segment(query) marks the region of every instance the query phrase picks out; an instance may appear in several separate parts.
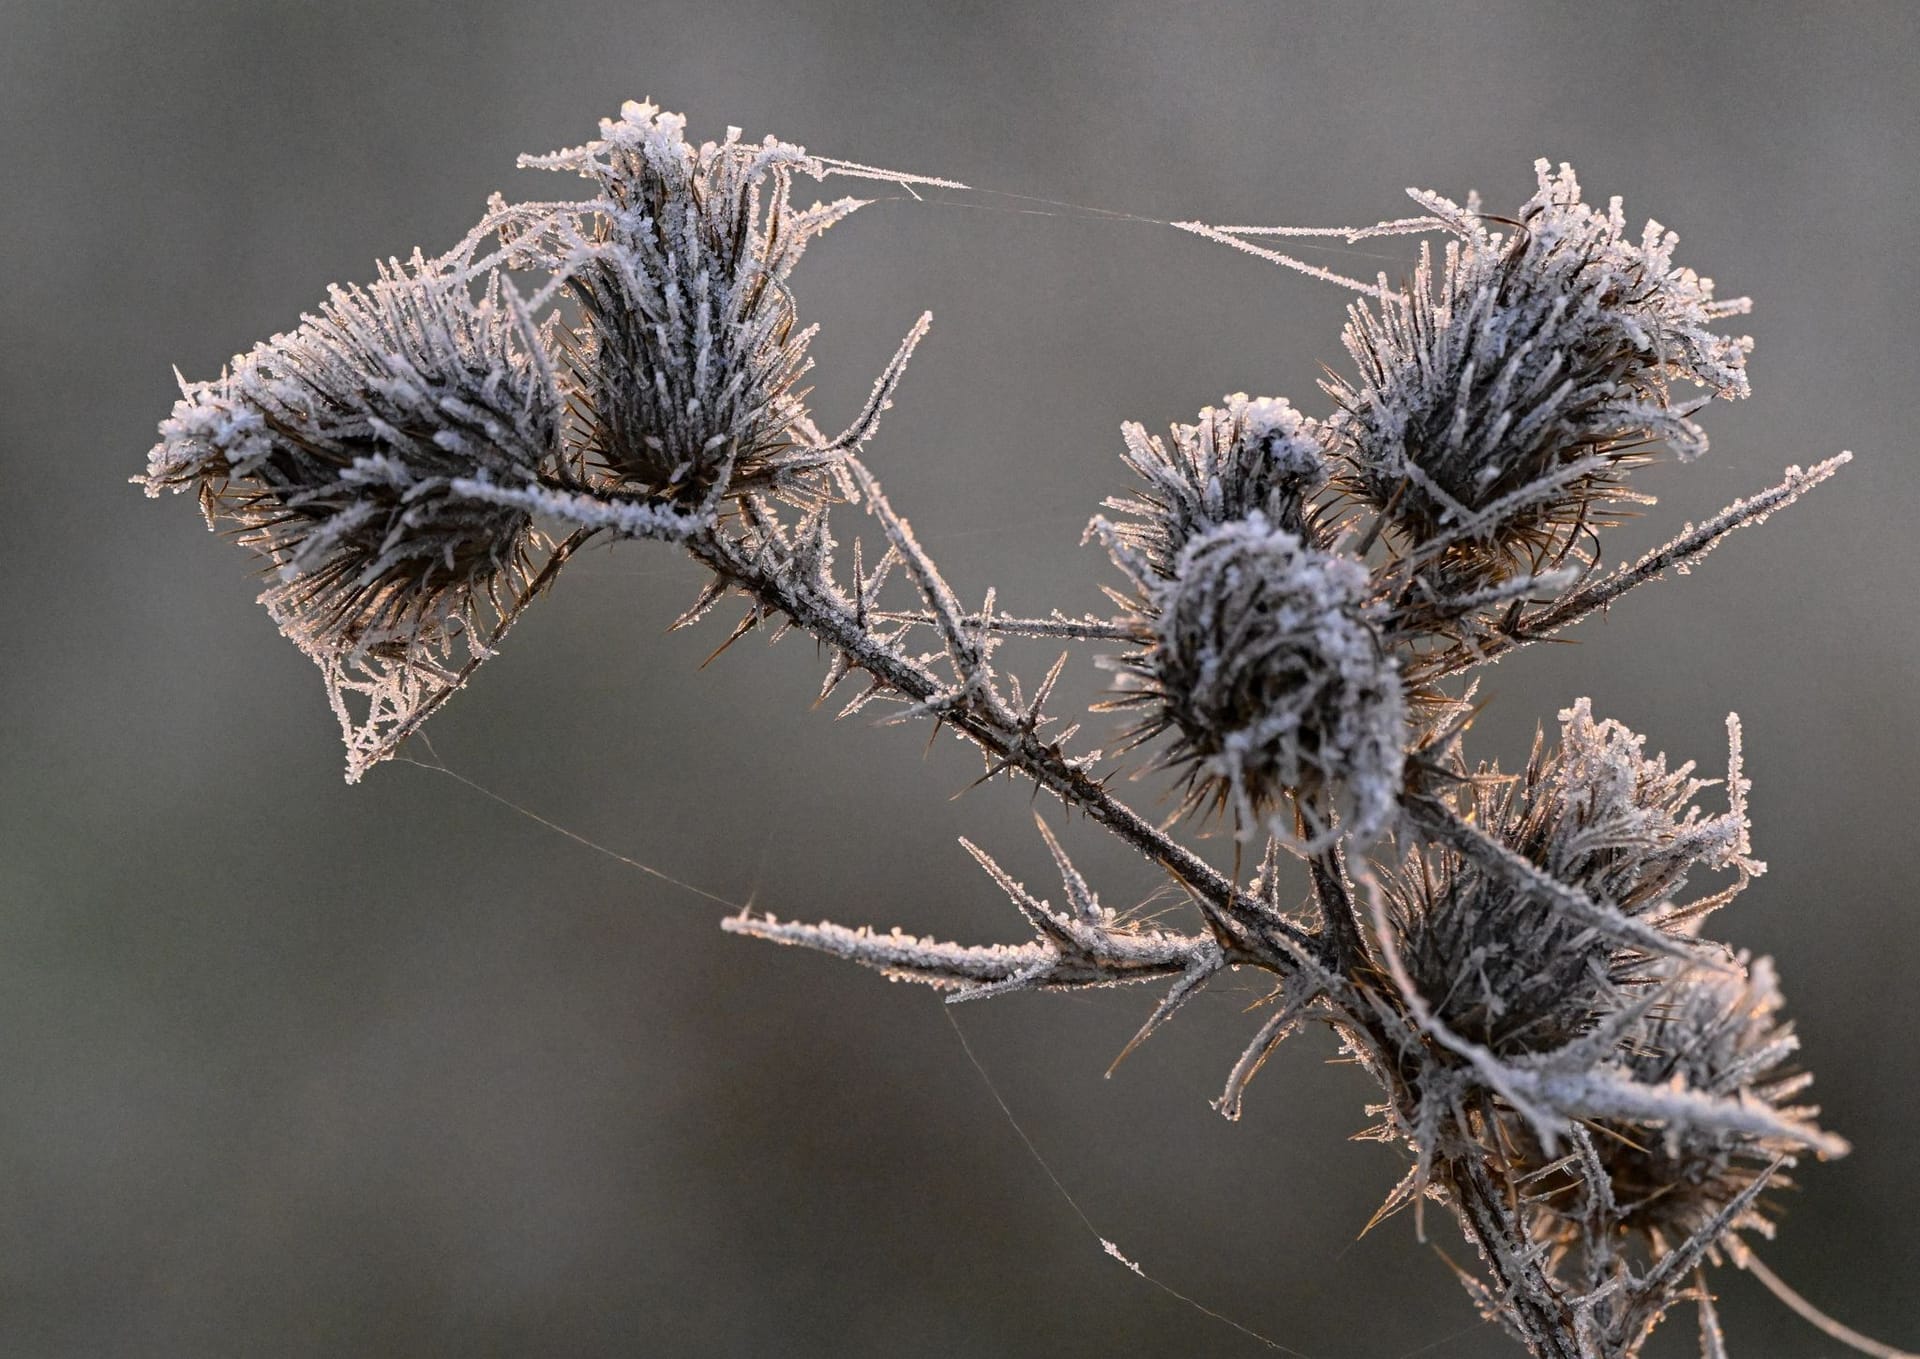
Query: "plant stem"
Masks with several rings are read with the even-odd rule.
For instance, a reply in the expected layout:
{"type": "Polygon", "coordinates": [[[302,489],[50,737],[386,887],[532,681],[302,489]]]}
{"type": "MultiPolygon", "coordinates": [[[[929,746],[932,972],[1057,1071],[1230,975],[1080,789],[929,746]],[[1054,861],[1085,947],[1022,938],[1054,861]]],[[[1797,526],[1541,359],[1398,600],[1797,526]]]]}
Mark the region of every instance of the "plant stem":
{"type": "Polygon", "coordinates": [[[924,706],[980,747],[996,763],[1022,772],[1070,806],[1078,808],[1145,857],[1163,867],[1194,894],[1216,931],[1231,936],[1221,942],[1239,954],[1255,954],[1272,970],[1287,974],[1300,956],[1324,963],[1322,943],[1284,919],[1115,797],[1096,779],[1024,724],[1002,721],[965,688],[956,692],[925,667],[909,660],[866,628],[839,594],[796,579],[796,574],[757,559],[724,534],[711,530],[693,536],[686,545],[694,557],[760,604],[845,654],[853,665],[908,701],[924,706]]]}

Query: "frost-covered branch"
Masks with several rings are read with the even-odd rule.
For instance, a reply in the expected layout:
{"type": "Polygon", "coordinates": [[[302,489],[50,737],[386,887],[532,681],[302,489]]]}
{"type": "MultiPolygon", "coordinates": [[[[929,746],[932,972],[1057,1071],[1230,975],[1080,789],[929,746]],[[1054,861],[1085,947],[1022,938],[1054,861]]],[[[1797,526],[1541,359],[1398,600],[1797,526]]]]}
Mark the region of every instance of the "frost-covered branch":
{"type": "MultiPolygon", "coordinates": [[[[1057,613],[1048,617],[1017,617],[1005,615],[963,614],[960,621],[966,628],[1008,636],[1079,641],[1130,642],[1137,629],[1129,623],[1087,615],[1080,618],[1071,618],[1057,613]]],[[[935,626],[938,621],[933,614],[923,611],[897,611],[878,614],[882,621],[905,623],[921,626],[935,626]]]]}
{"type": "Polygon", "coordinates": [[[1663,546],[1544,607],[1523,614],[1504,628],[1502,634],[1440,656],[1421,666],[1425,678],[1435,681],[1486,663],[1518,647],[1552,636],[1591,614],[1603,610],[1630,590],[1664,576],[1669,570],[1685,574],[1736,529],[1759,524],[1832,476],[1853,459],[1851,452],[1843,452],[1808,469],[1789,467],[1782,481],[1764,491],[1738,501],[1698,526],[1691,526],[1663,546]]]}
{"type": "Polygon", "coordinates": [[[771,916],[737,916],[721,922],[727,932],[817,951],[876,970],[893,979],[919,982],[951,991],[956,1000],[1013,989],[1079,988],[1139,983],[1188,973],[1199,959],[1219,954],[1209,937],[1158,934],[1135,935],[1084,930],[1066,947],[1054,942],[969,946],[906,935],[897,930],[881,933],[869,927],[850,928],[827,922],[812,924],[779,921],[771,916]]]}

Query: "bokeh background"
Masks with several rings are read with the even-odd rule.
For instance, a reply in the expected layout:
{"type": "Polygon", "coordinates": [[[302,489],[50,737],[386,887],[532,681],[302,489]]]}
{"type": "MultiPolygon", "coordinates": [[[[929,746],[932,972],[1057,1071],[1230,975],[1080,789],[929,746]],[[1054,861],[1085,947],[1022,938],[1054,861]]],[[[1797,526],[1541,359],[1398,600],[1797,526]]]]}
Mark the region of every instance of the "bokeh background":
{"type": "MultiPolygon", "coordinates": [[[[1804,1172],[1770,1261],[1837,1316],[1920,1347],[1919,925],[1914,912],[1916,549],[1914,224],[1920,215],[1920,8],[1909,4],[1122,4],[291,0],[0,0],[0,573],[0,1353],[11,1355],[1250,1355],[1261,1347],[1109,1261],[1014,1133],[931,993],[721,934],[717,900],[984,940],[1018,938],[1019,921],[954,842],[964,832],[1034,883],[1048,876],[1021,787],[963,789],[978,767],[949,742],[810,709],[821,661],[807,642],[747,643],[700,670],[732,619],[666,636],[698,580],[660,548],[633,544],[583,558],[429,732],[448,775],[397,763],[349,789],[316,674],[257,609],[244,557],[205,532],[187,500],[150,504],[128,484],[174,396],[170,365],[201,378],[388,254],[451,244],[496,190],[545,197],[577,186],[513,168],[514,154],[581,142],[626,98],[651,96],[715,137],[728,125],[1000,192],[880,202],[819,242],[795,278],[816,342],[821,422],[843,419],[921,307],[937,317],[872,461],[959,583],[1019,608],[1097,608],[1104,563],[1077,535],[1101,497],[1121,489],[1117,423],[1166,424],[1231,390],[1284,395],[1320,413],[1319,364],[1337,364],[1344,294],[1138,218],[1340,225],[1402,213],[1407,184],[1517,205],[1538,155],[1575,162],[1589,191],[1681,230],[1681,259],[1757,300],[1753,400],[1710,412],[1711,454],[1643,477],[1663,503],[1612,541],[1621,555],[1843,446],[1859,461],[1811,500],[1579,633],[1497,667],[1476,749],[1509,759],[1576,694],[1674,754],[1718,767],[1729,707],[1745,716],[1759,850],[1773,865],[1719,928],[1780,965],[1827,1119],[1858,1151],[1804,1172]],[[698,892],[558,835],[501,798],[698,892]]],[[[1444,1220],[1423,1246],[1407,1220],[1355,1237],[1402,1167],[1395,1151],[1354,1142],[1371,1088],[1315,1034],[1281,1051],[1232,1126],[1207,1107],[1250,1028],[1251,981],[1222,985],[1103,1081],[1152,996],[1018,997],[954,1013],[993,1083],[1095,1227],[1172,1287],[1314,1359],[1511,1353],[1472,1313],[1446,1266],[1466,1252],[1444,1220]]],[[[1740,1274],[1717,1275],[1736,1354],[1837,1354],[1740,1274]]],[[[1069,840],[1109,903],[1171,909],[1156,874],[1074,827],[1069,840]]],[[[1410,258],[1392,243],[1313,259],[1370,274],[1410,258]]],[[[1684,1317],[1657,1352],[1688,1351],[1684,1317]]]]}

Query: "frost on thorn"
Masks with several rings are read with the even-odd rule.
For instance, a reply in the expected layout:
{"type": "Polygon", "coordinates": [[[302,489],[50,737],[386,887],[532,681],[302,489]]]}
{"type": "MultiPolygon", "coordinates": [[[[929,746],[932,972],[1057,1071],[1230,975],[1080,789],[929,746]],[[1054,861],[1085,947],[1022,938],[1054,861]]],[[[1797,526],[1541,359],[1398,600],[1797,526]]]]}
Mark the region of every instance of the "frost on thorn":
{"type": "Polygon", "coordinates": [[[1664,443],[1686,460],[1705,450],[1706,436],[1690,416],[1700,403],[1675,399],[1674,384],[1705,388],[1712,396],[1745,397],[1748,338],[1718,334],[1713,323],[1747,309],[1745,300],[1716,301],[1712,281],[1671,263],[1676,237],[1651,221],[1638,241],[1629,236],[1618,198],[1603,213],[1584,203],[1571,167],[1554,172],[1537,162],[1538,189],[1505,233],[1487,228],[1498,219],[1424,191],[1413,195],[1451,235],[1438,276],[1427,248],[1409,289],[1373,308],[1354,305],[1344,339],[1358,374],[1326,386],[1338,409],[1330,424],[1354,494],[1381,510],[1408,544],[1449,556],[1450,574],[1469,582],[1556,565],[1609,516],[1609,505],[1640,499],[1622,485],[1625,473],[1664,443]]]}
{"type": "Polygon", "coordinates": [[[477,661],[532,590],[546,545],[526,509],[471,497],[461,487],[473,481],[508,490],[529,488],[561,461],[563,403],[541,338],[506,282],[492,274],[478,297],[458,260],[424,260],[416,253],[409,265],[389,264],[369,287],[336,287],[318,314],[235,359],[216,381],[186,384],[140,479],[150,495],[194,489],[210,527],[230,526],[261,558],[270,583],[260,598],[284,633],[321,666],[348,745],[350,778],[390,751],[393,731],[411,725],[455,683],[460,650],[477,661]],[[349,693],[367,702],[365,713],[349,711],[349,693]]]}

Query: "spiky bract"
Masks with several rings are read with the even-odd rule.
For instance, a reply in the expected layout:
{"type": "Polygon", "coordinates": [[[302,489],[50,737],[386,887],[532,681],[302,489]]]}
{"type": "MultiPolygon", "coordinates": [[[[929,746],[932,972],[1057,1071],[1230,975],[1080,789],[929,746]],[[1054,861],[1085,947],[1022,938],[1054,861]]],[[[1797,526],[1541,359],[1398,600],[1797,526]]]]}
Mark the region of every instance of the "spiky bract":
{"type": "Polygon", "coordinates": [[[1799,1041],[1780,1014],[1783,1003],[1771,962],[1762,958],[1744,966],[1711,970],[1670,964],[1660,969],[1657,993],[1619,1045],[1615,1060],[1621,1073],[1650,1090],[1671,1090],[1717,1098],[1753,1113],[1746,1126],[1680,1118],[1663,1122],[1596,1120],[1587,1162],[1543,1160],[1523,1127],[1513,1120],[1504,1132],[1517,1177],[1534,1186],[1534,1229],[1540,1237],[1587,1258],[1624,1252],[1646,1264],[1677,1251],[1712,1258],[1736,1232],[1773,1233],[1763,1190],[1790,1186],[1781,1169],[1809,1151],[1830,1155],[1829,1137],[1812,1130],[1817,1108],[1794,1103],[1813,1079],[1788,1065],[1799,1041]]]}
{"type": "MultiPolygon", "coordinates": [[[[1742,975],[1692,971],[1679,977],[1629,1040],[1624,1062],[1636,1079],[1653,1086],[1671,1083],[1716,1095],[1756,1102],[1788,1118],[1810,1120],[1818,1110],[1790,1104],[1813,1078],[1785,1066],[1799,1045],[1790,1025],[1780,1019],[1782,1000],[1770,961],[1761,958],[1742,975]]],[[[1658,1252],[1701,1231],[1784,1158],[1803,1148],[1791,1141],[1690,1125],[1628,1138],[1608,1138],[1596,1143],[1626,1230],[1658,1252]]],[[[1770,1235],[1770,1226],[1757,1204],[1735,1218],[1725,1229],[1756,1228],[1770,1235]]]]}
{"type": "MultiPolygon", "coordinates": [[[[1524,772],[1512,778],[1483,767],[1468,782],[1472,822],[1555,879],[1674,935],[1691,934],[1704,914],[1728,900],[1764,867],[1749,855],[1744,789],[1735,745],[1729,811],[1706,817],[1693,800],[1708,784],[1693,778],[1691,763],[1669,770],[1664,756],[1646,757],[1643,739],[1615,721],[1594,721],[1588,699],[1561,713],[1560,742],[1550,753],[1538,736],[1524,772]],[[1735,870],[1738,879],[1726,889],[1686,904],[1674,899],[1695,869],[1735,870]]],[[[1503,1057],[1556,1050],[1628,1004],[1649,985],[1648,958],[1446,848],[1420,847],[1383,878],[1401,955],[1419,992],[1449,1030],[1503,1057]]]]}

